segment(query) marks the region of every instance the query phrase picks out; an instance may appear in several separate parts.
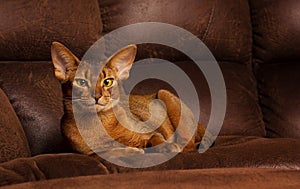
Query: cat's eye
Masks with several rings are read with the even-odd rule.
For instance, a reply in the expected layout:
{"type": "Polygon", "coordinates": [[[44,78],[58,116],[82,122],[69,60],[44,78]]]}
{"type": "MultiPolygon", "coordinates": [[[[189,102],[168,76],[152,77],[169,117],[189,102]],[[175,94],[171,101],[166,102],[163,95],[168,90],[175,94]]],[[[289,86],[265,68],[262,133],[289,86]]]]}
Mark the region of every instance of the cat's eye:
{"type": "Polygon", "coordinates": [[[103,82],[103,84],[105,87],[109,87],[113,85],[114,79],[112,78],[107,78],[109,79],[105,79],[103,82]]]}
{"type": "Polygon", "coordinates": [[[75,80],[78,85],[83,87],[88,86],[88,82],[86,80],[82,79],[77,79],[75,80]]]}

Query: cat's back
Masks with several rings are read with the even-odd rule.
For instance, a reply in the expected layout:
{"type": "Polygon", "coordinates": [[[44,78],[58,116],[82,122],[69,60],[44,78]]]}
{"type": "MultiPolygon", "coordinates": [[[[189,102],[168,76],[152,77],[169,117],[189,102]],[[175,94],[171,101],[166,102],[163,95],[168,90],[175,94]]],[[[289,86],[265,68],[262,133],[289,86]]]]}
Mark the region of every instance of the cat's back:
{"type": "Polygon", "coordinates": [[[127,98],[127,100],[122,99],[120,100],[121,106],[126,107],[124,106],[128,107],[128,103],[127,105],[126,102],[129,98],[129,108],[132,115],[136,118],[142,121],[146,121],[150,119],[153,115],[156,120],[161,120],[165,119],[166,113],[164,103],[157,99],[157,93],[151,93],[153,94],[139,95],[130,95],[124,98],[127,98]]]}

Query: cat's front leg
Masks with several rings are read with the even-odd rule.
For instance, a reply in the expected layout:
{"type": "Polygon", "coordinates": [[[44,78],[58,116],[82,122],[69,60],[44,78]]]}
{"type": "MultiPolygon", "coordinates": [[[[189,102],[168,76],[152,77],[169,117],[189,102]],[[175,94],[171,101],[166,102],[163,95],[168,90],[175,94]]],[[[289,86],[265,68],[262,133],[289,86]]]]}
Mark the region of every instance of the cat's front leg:
{"type": "Polygon", "coordinates": [[[175,152],[177,153],[182,151],[182,150],[179,145],[175,143],[171,143],[165,140],[165,139],[162,134],[158,133],[154,133],[150,139],[147,145],[147,147],[151,147],[150,148],[146,148],[145,151],[147,153],[166,153],[175,152]]]}
{"type": "Polygon", "coordinates": [[[95,150],[95,154],[96,153],[105,158],[105,157],[120,156],[118,157],[125,156],[132,156],[140,154],[144,154],[144,150],[139,148],[133,147],[117,147],[107,150],[103,150],[99,151],[95,150]]]}

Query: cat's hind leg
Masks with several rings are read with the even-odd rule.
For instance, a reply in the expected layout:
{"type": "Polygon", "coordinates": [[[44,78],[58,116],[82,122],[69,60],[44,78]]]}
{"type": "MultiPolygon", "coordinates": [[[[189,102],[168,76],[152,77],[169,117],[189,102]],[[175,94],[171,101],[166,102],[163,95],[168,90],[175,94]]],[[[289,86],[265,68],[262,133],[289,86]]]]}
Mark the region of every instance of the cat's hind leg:
{"type": "Polygon", "coordinates": [[[180,146],[175,143],[166,141],[164,136],[160,133],[154,133],[151,138],[150,138],[148,142],[147,147],[145,150],[145,152],[150,153],[156,152],[163,153],[177,152],[181,152],[181,150],[180,146]]]}
{"type": "Polygon", "coordinates": [[[185,146],[182,151],[192,151],[196,149],[194,138],[196,131],[198,126],[196,120],[195,122],[194,116],[190,109],[176,96],[170,92],[166,90],[159,90],[157,94],[157,98],[165,103],[167,114],[172,124],[172,125],[178,134],[176,142],[180,145],[185,145],[185,146]],[[178,127],[180,123],[181,125],[182,126],[178,127]]]}

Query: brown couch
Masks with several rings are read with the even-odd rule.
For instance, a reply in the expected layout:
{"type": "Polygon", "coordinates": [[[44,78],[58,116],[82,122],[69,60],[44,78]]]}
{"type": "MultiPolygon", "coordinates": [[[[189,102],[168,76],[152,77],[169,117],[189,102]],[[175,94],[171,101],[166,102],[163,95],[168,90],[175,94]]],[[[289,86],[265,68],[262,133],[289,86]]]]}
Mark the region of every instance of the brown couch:
{"type": "MultiPolygon", "coordinates": [[[[63,188],[68,187],[81,188],[138,187],[149,188],[154,186],[164,188],[170,185],[180,188],[194,187],[237,188],[300,188],[300,90],[299,86],[300,72],[300,0],[212,0],[208,1],[192,0],[136,0],[124,1],[118,0],[80,1],[15,0],[0,2],[0,170],[0,185],[4,188],[63,188]],[[103,35],[128,24],[150,21],[168,23],[184,28],[200,38],[208,47],[218,62],[224,76],[227,93],[227,108],[224,123],[213,147],[203,153],[194,152],[178,154],[169,161],[149,168],[135,169],[118,166],[106,161],[95,155],[90,157],[72,152],[60,132],[60,122],[63,111],[61,86],[54,76],[50,53],[51,41],[60,41],[70,48],[78,57],[82,57],[88,48],[103,35]]],[[[208,122],[211,109],[211,99],[208,86],[201,71],[196,69],[190,59],[176,50],[169,47],[155,44],[138,45],[138,59],[154,57],[172,61],[189,75],[198,93],[201,106],[200,120],[205,126],[208,122]]],[[[161,88],[172,89],[167,84],[153,80],[149,80],[134,88],[134,93],[149,93],[161,88]]],[[[146,155],[155,158],[164,154],[152,153],[135,157],[142,160],[146,155]]]]}

